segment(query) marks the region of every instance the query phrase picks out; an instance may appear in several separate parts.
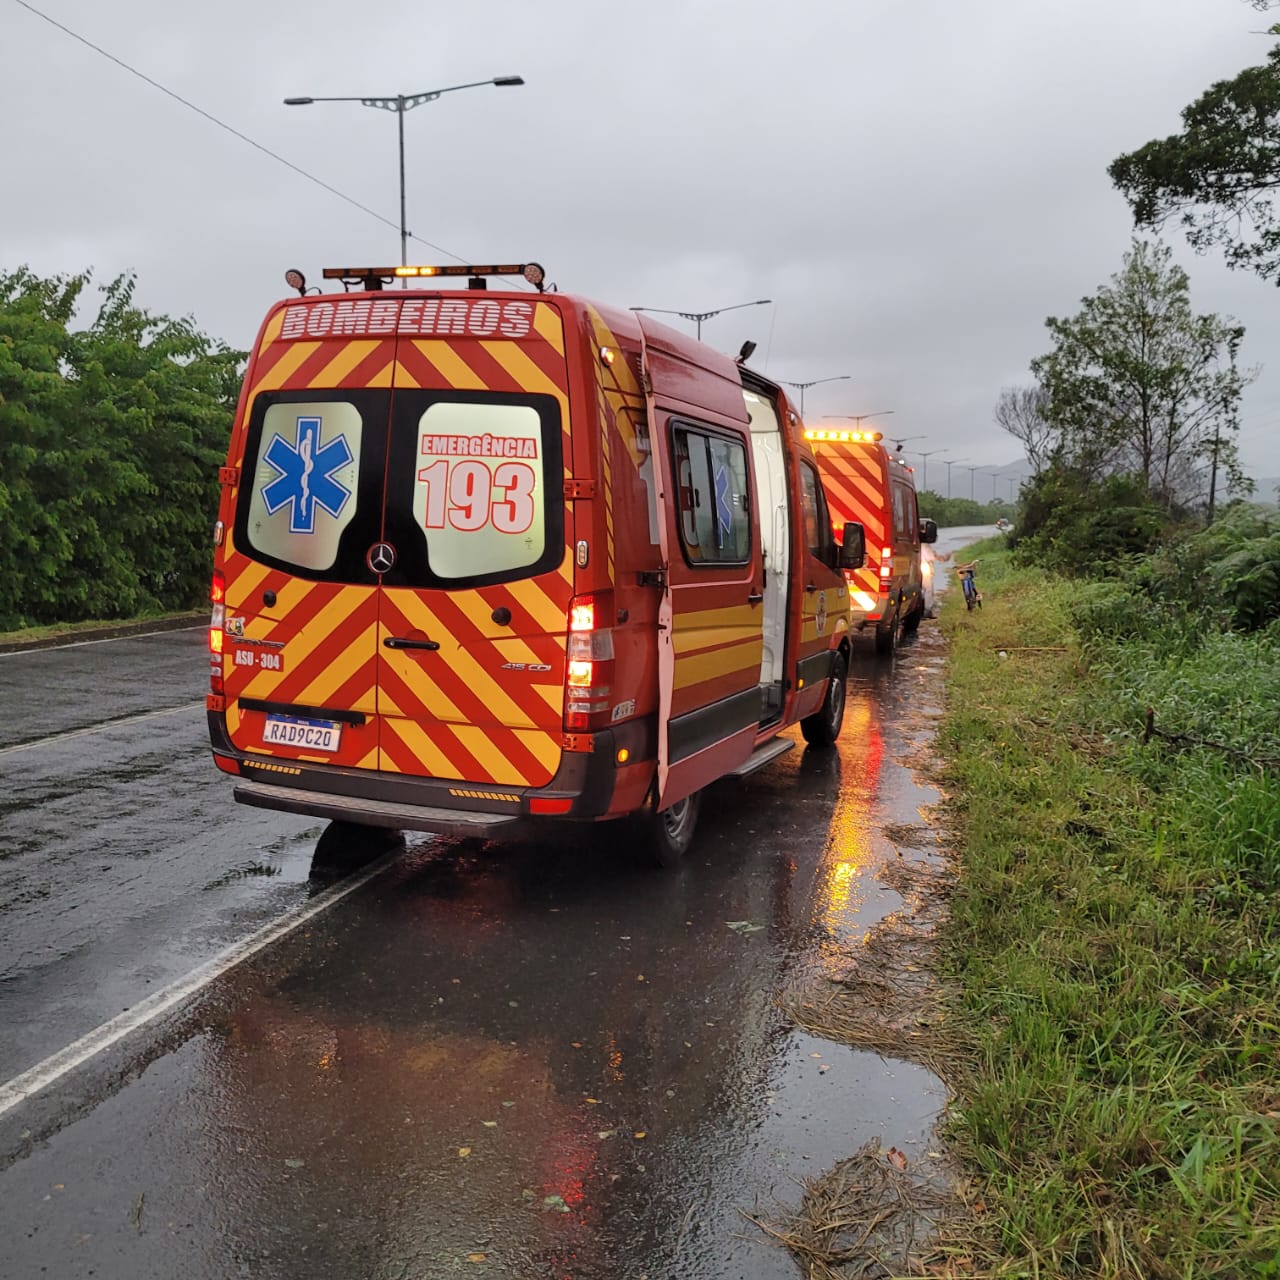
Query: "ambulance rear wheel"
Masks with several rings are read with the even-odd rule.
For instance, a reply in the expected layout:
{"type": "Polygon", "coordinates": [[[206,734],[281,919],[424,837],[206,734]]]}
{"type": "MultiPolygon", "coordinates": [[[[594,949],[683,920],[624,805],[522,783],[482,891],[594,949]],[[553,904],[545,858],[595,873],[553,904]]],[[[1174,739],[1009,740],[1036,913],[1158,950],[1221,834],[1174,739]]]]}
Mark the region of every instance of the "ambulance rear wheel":
{"type": "Polygon", "coordinates": [[[691,845],[700,807],[700,793],[696,792],[659,812],[650,809],[639,820],[638,835],[645,854],[659,867],[672,868],[680,864],[691,845]]]}
{"type": "Polygon", "coordinates": [[[919,605],[903,622],[902,632],[909,635],[916,633],[925,615],[925,606],[921,597],[919,605]]]}
{"type": "Polygon", "coordinates": [[[335,820],[330,822],[319,837],[312,857],[311,874],[313,879],[332,879],[356,870],[403,843],[403,834],[397,830],[335,820]]]}
{"type": "Polygon", "coordinates": [[[843,654],[837,653],[834,657],[826,695],[820,709],[812,715],[801,720],[800,727],[806,742],[811,746],[825,748],[833,746],[837,741],[842,725],[846,702],[846,684],[847,664],[843,654]]]}

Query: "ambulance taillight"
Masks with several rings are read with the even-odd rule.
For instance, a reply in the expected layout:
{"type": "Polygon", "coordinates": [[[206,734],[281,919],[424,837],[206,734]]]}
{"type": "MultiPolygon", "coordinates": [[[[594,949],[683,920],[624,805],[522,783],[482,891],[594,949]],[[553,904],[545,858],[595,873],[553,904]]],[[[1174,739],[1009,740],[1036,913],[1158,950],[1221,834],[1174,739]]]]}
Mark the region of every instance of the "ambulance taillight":
{"type": "Polygon", "coordinates": [[[225,604],[225,576],[220,570],[214,570],[210,593],[212,607],[209,634],[210,668],[210,689],[213,694],[222,695],[224,691],[222,665],[222,657],[224,644],[225,604]]]}
{"type": "Polygon", "coordinates": [[[882,555],[879,573],[882,581],[889,579],[892,575],[893,567],[893,549],[891,545],[886,545],[882,547],[882,555]]]}
{"type": "Polygon", "coordinates": [[[564,721],[566,730],[579,732],[601,727],[607,722],[615,657],[612,628],[597,625],[612,616],[608,594],[575,597],[570,604],[568,622],[565,712],[564,721]]]}

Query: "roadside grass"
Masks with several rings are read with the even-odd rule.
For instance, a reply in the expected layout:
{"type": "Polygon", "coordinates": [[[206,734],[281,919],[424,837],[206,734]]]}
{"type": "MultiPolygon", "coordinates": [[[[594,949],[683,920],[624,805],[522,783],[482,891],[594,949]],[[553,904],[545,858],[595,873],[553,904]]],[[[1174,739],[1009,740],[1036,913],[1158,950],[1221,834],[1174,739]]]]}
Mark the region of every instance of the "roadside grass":
{"type": "Polygon", "coordinates": [[[943,950],[978,1048],[956,1079],[948,1135],[955,1153],[969,1164],[979,1208],[973,1237],[948,1240],[953,1265],[984,1275],[1156,1280],[1210,1276],[1280,1277],[1280,773],[1212,749],[1142,737],[1147,706],[1170,731],[1222,742],[1253,758],[1279,754],[1280,635],[1191,635],[1156,619],[1142,622],[1142,636],[1107,634],[1088,619],[1089,589],[1009,565],[1007,553],[981,548],[978,560],[985,607],[968,614],[957,589],[948,594],[941,621],[951,643],[950,705],[938,740],[962,855],[943,950]]]}
{"type": "Polygon", "coordinates": [[[202,611],[162,612],[151,614],[142,614],[123,619],[81,621],[73,623],[50,624],[0,632],[0,645],[21,645],[62,638],[73,638],[79,634],[125,628],[144,623],[162,624],[184,620],[193,617],[204,618],[208,612],[207,608],[202,611]]]}

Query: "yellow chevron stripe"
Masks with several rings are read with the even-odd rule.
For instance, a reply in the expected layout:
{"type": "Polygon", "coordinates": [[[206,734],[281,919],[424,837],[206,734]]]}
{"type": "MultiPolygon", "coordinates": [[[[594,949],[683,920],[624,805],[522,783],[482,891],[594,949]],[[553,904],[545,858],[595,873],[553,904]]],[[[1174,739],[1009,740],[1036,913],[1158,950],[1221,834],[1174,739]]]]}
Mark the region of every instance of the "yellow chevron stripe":
{"type": "MultiPolygon", "coordinates": [[[[550,634],[563,637],[567,630],[568,620],[565,610],[557,605],[546,593],[538,579],[529,578],[507,584],[506,589],[517,602],[531,615],[542,630],[550,634]]],[[[570,590],[573,580],[569,577],[570,590]]]]}
{"type": "Polygon", "coordinates": [[[521,743],[543,766],[548,776],[554,775],[560,763],[561,755],[561,741],[559,732],[518,731],[515,733],[521,743]]]}
{"type": "MultiPolygon", "coordinates": [[[[354,636],[348,637],[341,651],[321,667],[316,677],[299,696],[300,703],[325,706],[336,691],[364,665],[368,664],[373,675],[373,660],[377,654],[378,627],[376,619],[354,636]]],[[[372,714],[376,709],[376,679],[366,691],[351,702],[350,709],[372,714]]]]}
{"type": "Polygon", "coordinates": [[[375,746],[353,766],[359,769],[365,769],[372,770],[378,767],[379,749],[375,746]]]}
{"type": "Polygon", "coordinates": [[[259,354],[265,351],[272,343],[278,339],[282,329],[285,312],[283,308],[274,314],[267,324],[263,332],[262,340],[258,349],[259,354]]]}
{"type": "Polygon", "coordinates": [[[564,689],[560,685],[544,684],[534,685],[532,689],[546,701],[550,710],[557,716],[561,716],[563,712],[564,698],[564,689]]]}
{"type": "Polygon", "coordinates": [[[544,778],[529,779],[520,771],[481,727],[468,724],[456,724],[449,727],[456,737],[478,762],[488,775],[488,780],[501,785],[539,785],[544,778]]]}
{"type": "Polygon", "coordinates": [[[300,341],[291,345],[285,354],[254,385],[253,391],[255,396],[262,391],[278,389],[289,380],[299,367],[320,348],[321,343],[300,341]]]}
{"type": "MultiPolygon", "coordinates": [[[[358,364],[373,352],[380,344],[380,340],[352,340],[338,344],[338,354],[312,380],[310,386],[335,386],[358,364]]],[[[393,357],[394,347],[388,345],[388,364],[393,357]]]]}
{"type": "Polygon", "coordinates": [[[228,614],[233,614],[245,607],[246,603],[254,598],[269,572],[266,567],[252,560],[247,567],[229,577],[227,584],[228,595],[234,595],[236,603],[232,604],[229,598],[226,603],[228,614]]]}
{"type": "MultiPolygon", "coordinates": [[[[485,390],[488,386],[462,358],[451,344],[441,339],[415,340],[414,345],[437,368],[452,387],[470,390],[485,390]]],[[[410,371],[400,364],[401,375],[407,380],[411,379],[410,371]]],[[[416,381],[411,384],[417,386],[416,381]]]]}
{"type": "Polygon", "coordinates": [[[564,424],[568,425],[569,409],[567,401],[558,387],[529,356],[519,344],[511,341],[486,341],[480,342],[481,348],[513,378],[519,387],[531,392],[539,392],[555,397],[559,403],[564,424]]]}
{"type": "Polygon", "coordinates": [[[558,311],[550,304],[540,303],[536,305],[533,328],[556,352],[559,356],[563,357],[565,348],[564,342],[563,325],[558,311]]]}
{"type": "MultiPolygon", "coordinates": [[[[461,779],[463,775],[459,767],[448,755],[437,740],[430,736],[421,725],[414,721],[402,719],[389,720],[384,718],[381,723],[383,733],[390,733],[407,749],[414,759],[417,769],[427,776],[450,779],[461,779]]],[[[402,772],[390,751],[385,750],[380,753],[380,768],[390,772],[402,772]]]]}
{"type": "MultiPolygon", "coordinates": [[[[427,673],[424,665],[414,659],[406,658],[397,663],[395,670],[400,679],[427,715],[440,721],[457,722],[465,719],[459,708],[427,673]]],[[[404,711],[395,704],[384,688],[379,688],[380,714],[405,717],[404,711]]],[[[379,636],[391,633],[380,623],[379,636]]]]}
{"type": "MultiPolygon", "coordinates": [[[[509,727],[536,728],[531,719],[473,656],[459,645],[448,651],[442,646],[441,652],[452,675],[472,690],[492,712],[498,722],[509,727]]],[[[411,592],[396,592],[396,607],[426,635],[447,636],[447,629],[422,601],[411,592]]],[[[457,723],[463,719],[455,709],[452,720],[457,723]]]]}

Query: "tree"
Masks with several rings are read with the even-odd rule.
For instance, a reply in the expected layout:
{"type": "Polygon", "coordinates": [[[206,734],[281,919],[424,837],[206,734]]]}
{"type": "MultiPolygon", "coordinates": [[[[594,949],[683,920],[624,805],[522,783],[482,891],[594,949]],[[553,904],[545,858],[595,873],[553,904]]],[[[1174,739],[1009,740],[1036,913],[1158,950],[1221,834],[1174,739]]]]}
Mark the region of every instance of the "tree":
{"type": "Polygon", "coordinates": [[[1135,239],[1119,273],[1082,302],[1080,313],[1068,319],[1047,319],[1055,347],[1030,365],[1046,396],[1045,414],[1054,434],[1054,461],[1088,479],[1130,474],[1166,509],[1199,502],[1214,484],[1218,470],[1224,469],[1238,488],[1241,482],[1235,443],[1238,400],[1253,374],[1239,369],[1238,354],[1244,329],[1213,314],[1197,315],[1191,311],[1188,274],[1172,262],[1167,246],[1135,239]]]}
{"type": "Polygon", "coordinates": [[[1057,435],[1047,416],[1048,397],[1043,387],[1035,385],[1002,388],[994,410],[996,424],[1021,443],[1034,476],[1040,474],[1050,463],[1057,435]]]}
{"type": "MultiPolygon", "coordinates": [[[[1191,244],[1201,251],[1221,245],[1231,266],[1248,268],[1280,285],[1280,217],[1273,199],[1280,188],[1280,48],[1276,46],[1262,65],[1245,69],[1233,79],[1217,82],[1182,112],[1183,131],[1118,157],[1108,168],[1111,179],[1130,204],[1137,226],[1159,229],[1171,218],[1179,217],[1191,244]]],[[[1255,8],[1268,9],[1280,0],[1251,0],[1255,8]]],[[[1270,30],[1280,36],[1279,23],[1270,30]]]]}
{"type": "Polygon", "coordinates": [[[134,278],[124,275],[103,288],[97,315],[86,329],[72,327],[89,281],[88,274],[43,279],[25,268],[0,274],[0,630],[32,623],[129,616],[145,609],[189,607],[201,600],[208,586],[211,528],[218,498],[218,466],[225,456],[242,357],[199,333],[191,321],[152,316],[134,305],[134,278]]]}

